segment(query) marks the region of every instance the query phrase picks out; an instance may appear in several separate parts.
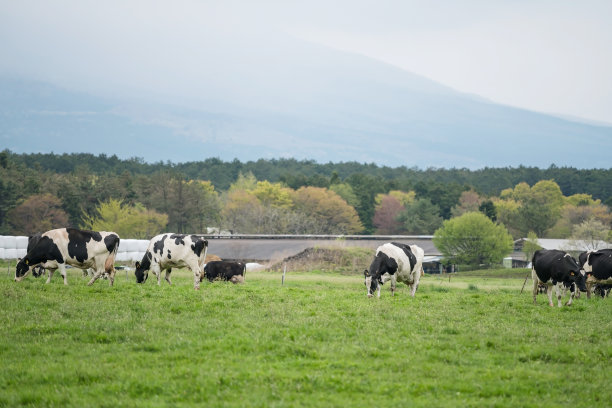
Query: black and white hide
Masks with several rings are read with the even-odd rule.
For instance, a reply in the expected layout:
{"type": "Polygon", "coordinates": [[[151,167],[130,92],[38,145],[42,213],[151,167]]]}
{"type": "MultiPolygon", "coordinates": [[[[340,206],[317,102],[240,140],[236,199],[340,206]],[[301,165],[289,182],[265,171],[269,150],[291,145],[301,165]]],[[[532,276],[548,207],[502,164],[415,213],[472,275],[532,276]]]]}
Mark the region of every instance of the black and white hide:
{"type": "Polygon", "coordinates": [[[135,273],[138,283],[144,283],[148,277],[148,271],[150,270],[156,275],[158,285],[160,285],[161,275],[162,270],[166,270],[165,279],[171,285],[170,275],[172,268],[180,268],[187,267],[192,270],[194,277],[194,289],[198,290],[199,288],[208,246],[208,241],[196,235],[167,233],[161,234],[152,238],[144,255],[141,262],[136,262],[135,266],[136,268],[135,273]]]}
{"type": "Polygon", "coordinates": [[[421,277],[423,273],[422,264],[424,256],[423,249],[415,245],[409,245],[394,242],[384,244],[378,247],[374,259],[369,268],[364,271],[366,289],[368,297],[372,297],[375,291],[380,298],[381,285],[388,281],[391,281],[391,289],[392,295],[394,295],[397,281],[405,283],[411,288],[410,295],[414,297],[421,277]]]}
{"type": "Polygon", "coordinates": [[[547,250],[543,249],[535,252],[532,259],[533,301],[537,303],[536,298],[540,284],[546,285],[549,305],[553,307],[552,296],[552,289],[555,288],[559,308],[561,305],[561,290],[562,286],[570,289],[570,298],[566,305],[571,305],[574,297],[577,290],[586,291],[585,282],[585,276],[574,258],[565,252],[560,250],[547,250]]]}

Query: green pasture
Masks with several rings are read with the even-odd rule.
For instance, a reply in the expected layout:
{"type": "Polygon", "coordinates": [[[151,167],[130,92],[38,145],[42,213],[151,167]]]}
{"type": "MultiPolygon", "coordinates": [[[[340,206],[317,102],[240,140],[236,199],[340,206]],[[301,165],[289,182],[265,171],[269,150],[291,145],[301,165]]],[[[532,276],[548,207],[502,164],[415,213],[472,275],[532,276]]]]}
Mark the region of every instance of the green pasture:
{"type": "Polygon", "coordinates": [[[288,272],[283,286],[280,272],[249,272],[244,285],[204,282],[200,291],[194,291],[189,271],[173,271],[174,286],[157,286],[151,275],[145,285],[136,285],[134,276],[119,272],[114,288],[101,280],[91,287],[72,269],[66,287],[57,273],[50,285],[30,276],[20,283],[13,282],[13,271],[0,267],[0,406],[149,407],[213,406],[260,407],[314,406],[319,407],[560,407],[609,407],[612,402],[610,379],[612,355],[612,299],[577,299],[572,307],[550,308],[544,295],[539,295],[537,306],[532,304],[530,279],[520,295],[527,269],[508,275],[502,272],[425,276],[415,298],[409,298],[407,287],[400,284],[394,298],[385,285],[380,299],[367,299],[362,277],[330,272],[288,272]]]}

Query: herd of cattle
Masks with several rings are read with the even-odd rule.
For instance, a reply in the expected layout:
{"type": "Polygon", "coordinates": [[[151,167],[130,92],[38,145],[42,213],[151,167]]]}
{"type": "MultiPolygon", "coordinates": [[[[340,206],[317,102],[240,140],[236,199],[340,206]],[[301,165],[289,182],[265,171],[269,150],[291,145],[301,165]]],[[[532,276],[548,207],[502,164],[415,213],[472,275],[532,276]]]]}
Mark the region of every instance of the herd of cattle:
{"type": "MultiPolygon", "coordinates": [[[[101,232],[64,228],[47,231],[29,238],[27,253],[16,265],[15,281],[21,281],[31,270],[34,276],[40,275],[42,270],[49,270],[48,282],[58,268],[66,285],[66,265],[86,270],[94,270],[88,286],[104,275],[113,286],[115,273],[114,263],[120,241],[118,234],[111,232],[101,232]]],[[[165,270],[165,280],[171,285],[170,275],[173,268],[189,268],[193,273],[194,289],[198,290],[204,278],[210,281],[223,280],[239,283],[244,282],[246,267],[244,263],[223,261],[205,262],[209,241],[197,235],[166,233],[152,238],[141,261],[135,264],[135,274],[138,283],[145,283],[149,271],[156,275],[158,286],[161,281],[161,273],[165,270]]],[[[577,261],[563,250],[543,250],[535,251],[532,260],[533,298],[535,303],[540,286],[545,286],[550,306],[553,306],[552,289],[556,291],[558,306],[561,306],[561,290],[569,289],[570,298],[566,304],[571,305],[576,293],[586,292],[588,298],[595,291],[605,297],[612,286],[612,249],[582,252],[577,261]]],[[[390,280],[392,296],[395,292],[397,280],[410,286],[410,293],[414,298],[423,270],[424,251],[419,246],[392,242],[378,247],[370,267],[364,271],[365,282],[368,298],[375,294],[380,298],[381,286],[390,280]]]]}

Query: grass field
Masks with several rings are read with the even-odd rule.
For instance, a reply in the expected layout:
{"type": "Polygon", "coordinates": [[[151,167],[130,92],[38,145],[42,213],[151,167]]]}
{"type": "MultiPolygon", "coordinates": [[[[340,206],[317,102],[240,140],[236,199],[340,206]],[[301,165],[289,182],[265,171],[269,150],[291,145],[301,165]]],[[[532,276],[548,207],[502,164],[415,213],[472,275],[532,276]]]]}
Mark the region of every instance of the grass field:
{"type": "Polygon", "coordinates": [[[393,299],[385,285],[380,299],[366,297],[362,277],[328,273],[288,273],[283,287],[278,273],[248,273],[246,284],[204,283],[199,293],[193,290],[189,272],[173,271],[175,285],[157,287],[150,278],[144,285],[137,285],[132,273],[127,280],[123,271],[112,288],[103,280],[88,288],[85,280],[72,270],[66,288],[57,274],[49,285],[30,276],[18,284],[4,266],[0,271],[0,406],[88,406],[111,407],[213,406],[262,407],[310,406],[537,407],[609,407],[612,403],[610,381],[612,353],[612,299],[577,299],[572,307],[550,308],[543,294],[533,306],[528,279],[525,293],[519,294],[526,273],[525,269],[506,279],[501,272],[492,272],[490,276],[425,276],[415,298],[409,298],[407,287],[400,284],[393,299]]]}

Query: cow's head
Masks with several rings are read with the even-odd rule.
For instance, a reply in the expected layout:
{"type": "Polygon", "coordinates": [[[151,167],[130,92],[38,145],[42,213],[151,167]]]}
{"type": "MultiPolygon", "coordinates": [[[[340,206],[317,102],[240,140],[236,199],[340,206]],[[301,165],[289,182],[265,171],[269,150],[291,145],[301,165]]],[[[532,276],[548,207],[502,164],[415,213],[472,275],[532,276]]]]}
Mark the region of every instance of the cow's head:
{"type": "Polygon", "coordinates": [[[572,282],[581,292],[586,292],[586,275],[585,271],[581,268],[573,257],[568,254],[564,256],[563,262],[568,275],[565,276],[564,283],[570,283],[570,290],[574,290],[571,286],[572,282]]]}
{"type": "Polygon", "coordinates": [[[31,264],[31,262],[27,255],[24,258],[20,259],[16,266],[15,281],[20,281],[24,278],[25,278],[32,268],[32,267],[36,265],[31,264]]]}
{"type": "Polygon", "coordinates": [[[592,271],[592,267],[589,261],[590,256],[592,252],[593,251],[589,251],[587,252],[583,252],[579,254],[578,261],[580,268],[586,272],[590,272],[592,271]]]}
{"type": "Polygon", "coordinates": [[[148,268],[144,267],[141,263],[137,261],[135,264],[135,274],[137,281],[137,283],[143,283],[147,280],[148,276],[148,268]]]}
{"type": "Polygon", "coordinates": [[[379,289],[379,285],[383,285],[383,280],[382,278],[385,273],[393,274],[398,270],[398,265],[394,258],[389,257],[388,255],[382,252],[378,252],[375,257],[370,266],[369,269],[364,270],[365,284],[367,291],[367,296],[372,297],[375,291],[379,289]]]}

